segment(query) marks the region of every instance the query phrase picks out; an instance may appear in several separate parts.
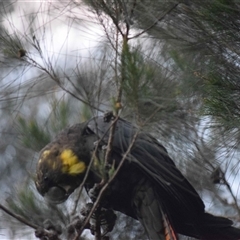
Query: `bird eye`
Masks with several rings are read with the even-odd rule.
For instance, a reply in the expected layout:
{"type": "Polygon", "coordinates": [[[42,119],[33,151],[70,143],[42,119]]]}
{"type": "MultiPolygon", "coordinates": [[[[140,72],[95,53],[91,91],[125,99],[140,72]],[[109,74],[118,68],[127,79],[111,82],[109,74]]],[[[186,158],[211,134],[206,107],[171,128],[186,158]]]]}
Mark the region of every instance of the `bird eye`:
{"type": "Polygon", "coordinates": [[[48,177],[46,175],[44,178],[45,183],[47,180],[48,182],[48,177]]]}

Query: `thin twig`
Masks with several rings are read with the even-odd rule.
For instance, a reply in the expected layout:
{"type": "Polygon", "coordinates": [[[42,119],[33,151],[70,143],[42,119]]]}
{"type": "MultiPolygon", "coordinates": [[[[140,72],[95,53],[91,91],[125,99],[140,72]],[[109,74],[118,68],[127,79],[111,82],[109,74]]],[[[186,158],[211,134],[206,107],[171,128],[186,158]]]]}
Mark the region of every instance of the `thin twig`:
{"type": "Polygon", "coordinates": [[[24,218],[23,217],[18,215],[14,213],[10,210],[5,207],[1,204],[0,205],[0,209],[1,209],[6,213],[19,221],[24,224],[34,229],[38,229],[40,227],[28,221],[24,218]]]}
{"type": "MultiPolygon", "coordinates": [[[[109,179],[101,189],[95,202],[94,203],[92,208],[85,220],[80,231],[78,233],[74,240],[78,240],[79,236],[83,233],[82,232],[89,221],[92,215],[95,210],[99,205],[101,199],[104,193],[111,183],[115,178],[119,172],[122,166],[126,160],[136,140],[138,135],[141,130],[139,127],[134,135],[132,140],[127,150],[123,155],[121,160],[118,166],[111,177],[109,179]]],[[[160,109],[161,108],[157,108],[150,116],[150,117],[145,120],[142,125],[142,126],[146,124],[160,109]]]]}
{"type": "Polygon", "coordinates": [[[122,3],[124,11],[125,11],[125,16],[126,30],[125,36],[128,36],[129,35],[130,27],[130,22],[131,20],[129,16],[125,2],[123,1],[122,3]]]}
{"type": "Polygon", "coordinates": [[[110,160],[111,153],[112,147],[114,136],[115,131],[117,122],[119,118],[118,114],[112,122],[112,125],[111,125],[109,137],[108,142],[107,148],[105,156],[105,166],[107,166],[109,164],[110,160]]]}
{"type": "Polygon", "coordinates": [[[131,19],[133,17],[134,11],[136,7],[137,3],[136,4],[136,0],[134,0],[133,3],[132,7],[130,11],[130,17],[129,18],[131,19]]]}
{"type": "Polygon", "coordinates": [[[79,188],[78,194],[76,200],[75,200],[73,209],[71,213],[71,215],[74,215],[76,212],[77,205],[79,201],[81,193],[82,193],[82,190],[86,182],[88,176],[91,169],[91,167],[94,161],[94,159],[96,155],[99,145],[99,144],[104,137],[106,135],[103,135],[101,139],[99,139],[96,145],[95,149],[93,153],[89,164],[86,172],[82,182],[79,188]]]}
{"type": "Polygon", "coordinates": [[[129,38],[129,39],[133,39],[136,38],[145,33],[151,29],[160,21],[164,19],[166,15],[167,15],[176,8],[179,4],[180,3],[177,3],[175,4],[171,7],[162,15],[151,25],[139,33],[135,35],[134,36],[129,38]]]}
{"type": "MultiPolygon", "coordinates": [[[[227,188],[234,202],[235,209],[236,209],[240,217],[240,210],[236,196],[234,195],[232,189],[230,185],[226,179],[225,174],[222,170],[223,169],[219,168],[221,175],[221,180],[223,181],[222,185],[223,183],[227,188]]],[[[199,153],[205,162],[211,166],[212,170],[216,169],[215,168],[213,164],[205,158],[204,154],[203,154],[198,145],[195,141],[193,142],[199,153]]]]}
{"type": "Polygon", "coordinates": [[[222,177],[223,183],[227,188],[229,192],[233,199],[235,207],[238,212],[238,213],[240,217],[240,211],[237,199],[235,195],[233,193],[232,189],[229,184],[225,177],[225,175],[221,169],[220,170],[222,174],[222,177]]]}
{"type": "Polygon", "coordinates": [[[93,153],[91,160],[89,164],[86,172],[82,182],[79,188],[77,196],[74,202],[73,208],[71,212],[71,214],[72,216],[76,214],[76,211],[79,200],[84,186],[90,171],[92,165],[94,160],[94,155],[93,153]]]}
{"type": "MultiPolygon", "coordinates": [[[[116,125],[119,117],[119,110],[120,109],[116,108],[116,117],[113,121],[112,124],[110,131],[108,142],[107,149],[105,156],[105,166],[106,168],[110,161],[110,159],[112,148],[112,144],[113,142],[116,125]]],[[[126,33],[122,35],[123,37],[123,43],[122,54],[123,54],[128,43],[128,37],[130,26],[126,21],[126,26],[127,28],[126,33]]],[[[122,95],[122,86],[125,79],[124,78],[124,74],[121,74],[121,83],[118,89],[117,98],[117,103],[121,103],[122,95]]],[[[125,63],[121,58],[122,64],[122,72],[124,71],[125,63]]],[[[118,27],[117,30],[119,31],[118,27]]],[[[125,10],[127,11],[126,8],[125,10]]]]}
{"type": "Polygon", "coordinates": [[[104,32],[107,38],[110,43],[111,47],[116,51],[114,44],[112,42],[111,38],[109,34],[109,28],[108,30],[107,26],[105,26],[104,22],[101,16],[102,15],[98,15],[99,22],[102,24],[104,32]]]}
{"type": "Polygon", "coordinates": [[[114,24],[122,36],[124,36],[123,32],[122,32],[121,28],[120,28],[118,23],[119,23],[117,19],[113,16],[111,10],[109,10],[109,9],[104,1],[100,1],[102,4],[103,9],[105,10],[112,20],[114,24]]]}
{"type": "Polygon", "coordinates": [[[84,227],[89,221],[93,213],[98,206],[101,199],[104,193],[108,187],[111,182],[113,181],[120,170],[120,169],[125,161],[125,160],[127,157],[127,156],[131,150],[135,141],[140,130],[140,128],[135,134],[131,143],[128,148],[128,149],[123,156],[120,163],[119,164],[113,175],[110,178],[101,189],[95,202],[94,203],[92,208],[84,222],[84,223],[81,230],[80,230],[78,234],[74,239],[75,240],[79,239],[78,238],[81,234],[84,229],[84,227]]]}
{"type": "Polygon", "coordinates": [[[1,204],[0,205],[0,209],[1,209],[6,213],[12,217],[16,219],[20,222],[27,226],[28,226],[36,230],[35,232],[36,236],[37,237],[38,237],[36,233],[40,228],[41,234],[47,239],[51,239],[60,240],[59,236],[58,238],[59,233],[46,230],[47,229],[41,228],[41,227],[30,222],[21,216],[12,212],[12,211],[5,207],[1,204]]]}
{"type": "Polygon", "coordinates": [[[100,139],[98,141],[96,145],[95,149],[93,153],[89,164],[83,180],[79,188],[78,194],[76,200],[75,200],[73,209],[71,213],[71,215],[74,215],[76,212],[77,205],[79,201],[82,190],[86,182],[88,176],[91,169],[91,167],[94,161],[94,156],[95,158],[99,145],[99,144],[103,139],[106,135],[109,130],[111,129],[112,125],[112,123],[110,126],[100,139]]]}
{"type": "MultiPolygon", "coordinates": [[[[77,96],[72,92],[70,91],[62,85],[59,79],[55,73],[53,69],[51,69],[52,71],[52,73],[46,69],[46,68],[42,66],[33,59],[29,57],[28,58],[31,62],[28,61],[28,63],[32,64],[35,67],[41,70],[47,74],[59,87],[67,93],[71,95],[74,98],[78,100],[92,108],[98,111],[102,112],[104,111],[100,109],[81,98],[77,96]]],[[[77,90],[78,90],[74,84],[70,79],[70,78],[65,75],[65,76],[73,86],[77,90]]]]}

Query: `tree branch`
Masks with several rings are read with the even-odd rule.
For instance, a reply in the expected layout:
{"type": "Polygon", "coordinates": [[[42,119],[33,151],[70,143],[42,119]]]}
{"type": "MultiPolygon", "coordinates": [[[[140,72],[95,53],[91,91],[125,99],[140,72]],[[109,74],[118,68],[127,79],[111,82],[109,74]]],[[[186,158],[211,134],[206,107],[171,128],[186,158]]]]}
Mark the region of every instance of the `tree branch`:
{"type": "Polygon", "coordinates": [[[14,213],[10,210],[5,207],[1,204],[0,205],[0,209],[1,209],[6,213],[19,221],[24,224],[34,229],[38,229],[40,227],[28,221],[24,218],[14,213]]]}
{"type": "MultiPolygon", "coordinates": [[[[133,147],[138,135],[141,130],[139,127],[134,135],[132,140],[126,151],[123,155],[121,160],[118,166],[111,177],[108,180],[102,187],[95,202],[94,203],[92,208],[85,220],[83,225],[82,226],[82,227],[75,238],[74,239],[74,240],[78,240],[79,237],[82,233],[85,227],[88,223],[92,215],[99,205],[101,199],[104,193],[111,183],[115,178],[119,172],[121,168],[126,160],[128,156],[128,155],[133,147]]],[[[142,124],[143,127],[159,110],[159,108],[158,107],[150,116],[150,117],[145,120],[142,124]]]]}

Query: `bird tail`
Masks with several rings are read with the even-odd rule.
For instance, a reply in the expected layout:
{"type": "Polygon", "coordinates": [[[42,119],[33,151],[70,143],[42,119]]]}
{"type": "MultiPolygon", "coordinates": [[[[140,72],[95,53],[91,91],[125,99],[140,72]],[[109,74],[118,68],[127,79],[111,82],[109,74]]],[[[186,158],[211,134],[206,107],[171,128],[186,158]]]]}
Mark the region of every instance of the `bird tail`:
{"type": "Polygon", "coordinates": [[[166,215],[166,213],[165,215],[162,211],[163,216],[162,214],[163,218],[163,224],[164,228],[165,240],[177,240],[179,239],[176,232],[175,231],[171,225],[166,215]]]}
{"type": "Polygon", "coordinates": [[[240,229],[236,228],[232,226],[233,222],[227,218],[214,216],[210,214],[206,213],[205,212],[203,219],[203,223],[201,229],[201,235],[200,239],[203,240],[240,240],[240,229]]]}
{"type": "Polygon", "coordinates": [[[136,215],[138,219],[144,227],[148,236],[152,240],[178,240],[177,234],[174,228],[170,222],[168,216],[164,212],[161,205],[159,203],[158,199],[155,194],[155,190],[153,185],[146,179],[142,179],[135,188],[135,193],[132,198],[133,200],[133,206],[136,212],[136,215]]]}

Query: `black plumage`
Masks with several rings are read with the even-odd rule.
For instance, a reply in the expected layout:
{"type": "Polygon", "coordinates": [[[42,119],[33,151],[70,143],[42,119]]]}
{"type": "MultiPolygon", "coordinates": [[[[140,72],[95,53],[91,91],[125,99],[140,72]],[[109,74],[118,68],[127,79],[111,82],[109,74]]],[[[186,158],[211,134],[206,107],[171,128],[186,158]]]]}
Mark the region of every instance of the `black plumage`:
{"type": "MultiPolygon", "coordinates": [[[[232,221],[222,217],[218,217],[205,213],[203,202],[193,187],[178,169],[164,147],[153,137],[149,134],[140,130],[129,122],[119,118],[117,121],[113,139],[110,160],[117,167],[134,139],[134,143],[124,163],[116,177],[110,185],[107,193],[104,197],[105,207],[114,209],[139,220],[145,228],[150,239],[163,239],[164,234],[163,219],[166,216],[172,227],[177,233],[206,240],[235,240],[240,239],[240,230],[236,228],[232,227],[232,221]]],[[[59,156],[63,149],[71,149],[77,157],[88,165],[92,155],[97,145],[101,146],[98,152],[101,152],[102,147],[108,143],[112,121],[106,121],[103,117],[96,117],[85,123],[75,125],[63,131],[49,144],[40,152],[40,160],[37,169],[37,179],[36,184],[39,191],[42,195],[46,195],[56,202],[64,201],[80,184],[83,178],[84,174],[72,175],[61,172],[61,166],[52,170],[50,162],[59,162],[59,156]],[[42,155],[47,150],[53,151],[57,149],[58,153],[55,157],[51,154],[44,158],[42,155]],[[66,185],[71,186],[65,190],[66,185]]],[[[101,175],[93,167],[90,172],[85,185],[88,190],[101,181],[101,175]]]]}

